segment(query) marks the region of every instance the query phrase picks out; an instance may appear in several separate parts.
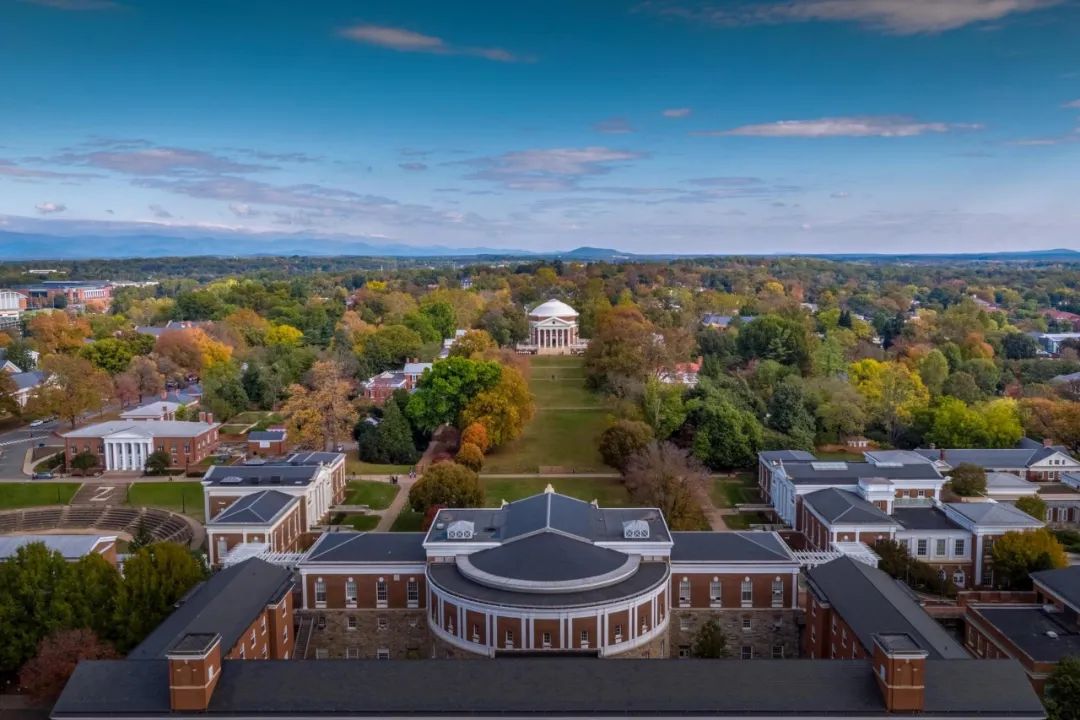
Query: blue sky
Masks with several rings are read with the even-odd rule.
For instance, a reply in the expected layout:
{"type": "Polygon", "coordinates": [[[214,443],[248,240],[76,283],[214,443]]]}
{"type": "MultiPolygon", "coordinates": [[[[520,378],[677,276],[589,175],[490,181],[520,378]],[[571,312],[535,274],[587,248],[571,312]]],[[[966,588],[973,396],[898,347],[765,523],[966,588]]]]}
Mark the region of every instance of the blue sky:
{"type": "Polygon", "coordinates": [[[591,0],[294,2],[222,0],[2,0],[0,18],[0,230],[109,234],[137,232],[266,233],[269,250],[275,235],[303,233],[330,243],[347,237],[384,239],[407,244],[551,250],[593,245],[639,252],[813,252],[986,251],[1080,246],[1080,8],[1073,0],[591,0]]]}

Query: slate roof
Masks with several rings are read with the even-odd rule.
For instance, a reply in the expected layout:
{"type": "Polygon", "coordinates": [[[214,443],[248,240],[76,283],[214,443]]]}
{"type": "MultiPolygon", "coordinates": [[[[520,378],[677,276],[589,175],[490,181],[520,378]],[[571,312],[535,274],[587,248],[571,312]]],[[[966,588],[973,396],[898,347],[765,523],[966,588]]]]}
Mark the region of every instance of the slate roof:
{"type": "Polygon", "coordinates": [[[272,486],[276,485],[295,486],[307,485],[315,479],[318,473],[318,467],[314,465],[287,465],[266,463],[257,465],[246,465],[210,466],[203,478],[203,483],[213,486],[242,487],[247,486],[272,486]]]}
{"type": "Polygon", "coordinates": [[[14,383],[17,390],[25,390],[34,388],[41,384],[45,379],[45,374],[43,371],[35,370],[25,372],[13,373],[8,376],[14,383]]]}
{"type": "Polygon", "coordinates": [[[671,563],[718,562],[749,562],[753,563],[770,562],[795,562],[790,549],[777,533],[756,531],[734,532],[672,532],[674,544],[671,550],[671,563]]]}
{"type": "Polygon", "coordinates": [[[907,450],[872,450],[864,453],[864,456],[868,462],[880,465],[885,464],[921,464],[932,463],[930,459],[913,451],[907,450]]]}
{"type": "Polygon", "coordinates": [[[963,530],[963,528],[954,522],[942,511],[938,508],[930,507],[906,507],[894,506],[892,517],[906,530],[937,530],[948,531],[963,530]]]}
{"type": "Polygon", "coordinates": [[[972,523],[981,527],[1001,527],[1010,528],[1017,527],[1034,528],[1043,527],[1044,523],[1036,519],[1012,505],[1007,503],[993,502],[954,502],[944,504],[949,510],[958,514],[972,523]]]}
{"type": "Polygon", "coordinates": [[[1035,447],[1025,446],[1003,449],[918,449],[914,451],[933,461],[943,460],[950,466],[954,468],[963,463],[976,465],[985,468],[1026,468],[1058,452],[1069,455],[1062,447],[1045,447],[1040,443],[1035,447]]]}
{"type": "Polygon", "coordinates": [[[426,553],[423,547],[424,533],[365,532],[361,533],[345,532],[323,533],[306,554],[302,564],[323,562],[366,563],[426,562],[426,553]]]}
{"type": "Polygon", "coordinates": [[[29,534],[21,535],[0,536],[0,559],[14,556],[19,548],[34,543],[43,543],[48,550],[58,552],[66,559],[73,560],[81,558],[91,553],[100,542],[110,540],[115,541],[117,536],[90,535],[29,534]]]}
{"type": "Polygon", "coordinates": [[[312,451],[308,452],[295,453],[291,455],[283,461],[275,463],[267,463],[274,465],[313,466],[336,464],[344,459],[344,454],[342,453],[327,451],[312,451]]]}
{"type": "Polygon", "coordinates": [[[194,438],[218,426],[218,424],[211,424],[203,422],[146,420],[147,421],[116,420],[94,424],[65,433],[60,437],[71,438],[102,438],[118,433],[134,434],[145,437],[194,438]]]}
{"type": "Polygon", "coordinates": [[[845,556],[806,570],[807,580],[820,596],[827,600],[852,630],[866,649],[872,648],[874,634],[908,634],[933,659],[961,659],[970,657],[960,642],[947,633],[916,601],[912,593],[904,586],[881,570],[845,556]]]}
{"type": "Polygon", "coordinates": [[[122,419],[147,417],[154,418],[158,418],[167,413],[174,413],[183,406],[177,402],[166,400],[157,400],[126,410],[120,414],[122,419]]]}
{"type": "Polygon", "coordinates": [[[894,527],[897,523],[890,516],[871,503],[852,492],[831,488],[827,488],[803,495],[803,503],[810,507],[828,524],[888,525],[894,527]]]}
{"type": "Polygon", "coordinates": [[[1034,491],[1039,487],[1037,484],[1011,473],[991,471],[986,473],[986,485],[988,491],[1008,492],[1011,491],[1034,491]]]}
{"type": "Polygon", "coordinates": [[[221,513],[207,523],[208,525],[225,524],[263,524],[270,523],[300,501],[298,496],[284,493],[277,490],[267,490],[256,493],[246,495],[237,500],[229,506],[221,513]]]}
{"type": "Polygon", "coordinates": [[[839,462],[814,460],[810,461],[787,462],[783,463],[783,470],[793,484],[811,484],[856,485],[861,478],[881,478],[899,480],[942,479],[940,472],[931,464],[876,465],[868,462],[839,462]]]}
{"type": "Polygon", "coordinates": [[[482,543],[503,542],[532,533],[544,531],[553,531],[594,542],[642,542],[642,540],[626,540],[623,535],[623,522],[640,519],[648,523],[650,532],[649,542],[669,542],[671,537],[660,511],[654,508],[599,508],[589,503],[553,492],[545,492],[510,503],[498,509],[441,509],[435,518],[424,542],[447,542],[447,525],[456,520],[473,521],[474,533],[472,540],[455,540],[451,542],[473,542],[482,543]]]}
{"type": "Polygon", "coordinates": [[[629,556],[624,553],[598,546],[560,534],[544,532],[469,554],[467,559],[475,568],[498,577],[540,582],[564,581],[596,577],[618,569],[626,564],[629,556]]]}
{"type": "Polygon", "coordinates": [[[1051,570],[1038,571],[1031,574],[1032,579],[1052,592],[1075,608],[1080,608],[1080,566],[1074,565],[1066,568],[1051,570]]]}
{"type": "MultiPolygon", "coordinates": [[[[266,605],[280,600],[292,588],[292,575],[290,571],[256,558],[252,558],[214,574],[182,600],[178,607],[128,655],[128,660],[144,660],[164,657],[167,651],[181,638],[189,634],[216,633],[221,635],[222,655],[228,653],[266,605]]],[[[160,683],[167,687],[167,674],[160,683]]]]}
{"type": "Polygon", "coordinates": [[[283,441],[287,435],[285,429],[275,429],[277,430],[254,431],[247,433],[247,441],[268,441],[272,442],[283,441]]]}
{"type": "Polygon", "coordinates": [[[816,459],[814,455],[806,451],[800,450],[774,450],[759,452],[759,458],[766,460],[769,464],[773,461],[787,462],[792,461],[812,461],[816,459]]]}
{"type": "Polygon", "coordinates": [[[1036,662],[1054,663],[1067,656],[1080,655],[1080,633],[1075,623],[1068,623],[1061,612],[1048,612],[1041,607],[995,607],[987,605],[980,605],[975,608],[976,613],[981,616],[990,624],[1036,662]]]}
{"type": "MultiPolygon", "coordinates": [[[[888,716],[869,661],[857,660],[698,660],[664,661],[633,659],[610,662],[579,658],[520,658],[511,660],[425,660],[390,662],[373,660],[267,661],[226,660],[205,716],[278,717],[366,716],[371,717],[465,716],[514,717],[686,717],[888,716]]],[[[977,716],[1042,718],[1045,714],[1020,665],[1014,660],[958,661],[927,660],[924,717],[968,717],[977,716]]],[[[136,662],[116,660],[81,662],[52,711],[52,718],[170,716],[165,661],[136,662]]]]}

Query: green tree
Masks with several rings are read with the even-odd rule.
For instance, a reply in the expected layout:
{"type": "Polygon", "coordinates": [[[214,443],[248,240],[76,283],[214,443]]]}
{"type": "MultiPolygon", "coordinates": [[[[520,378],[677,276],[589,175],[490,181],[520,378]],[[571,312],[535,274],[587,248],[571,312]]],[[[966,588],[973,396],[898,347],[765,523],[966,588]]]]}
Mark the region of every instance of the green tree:
{"type": "Polygon", "coordinates": [[[996,586],[1007,589],[1031,589],[1030,574],[1035,571],[1067,567],[1067,559],[1064,548],[1053,534],[1044,527],[1033,531],[1023,532],[1008,532],[995,539],[991,552],[993,563],[993,574],[996,586]]]}
{"type": "Polygon", "coordinates": [[[410,358],[418,357],[423,343],[421,336],[416,332],[403,325],[386,325],[375,331],[362,336],[354,348],[360,361],[362,371],[367,377],[395,367],[399,367],[410,358]]]}
{"type": "Polygon", "coordinates": [[[76,604],[83,601],[71,593],[72,585],[69,579],[71,568],[60,553],[48,550],[43,543],[30,543],[19,548],[11,558],[0,564],[0,671],[13,672],[35,653],[38,643],[50,633],[71,626],[76,604]]]}
{"type": "Polygon", "coordinates": [[[239,367],[232,361],[212,364],[205,370],[201,378],[204,392],[201,402],[217,419],[224,421],[247,408],[249,401],[242,382],[239,367]]]}
{"type": "Polygon", "coordinates": [[[33,348],[29,342],[21,338],[15,338],[5,348],[7,360],[18,367],[22,371],[27,372],[35,369],[36,365],[33,354],[33,348]]]}
{"type": "Polygon", "coordinates": [[[108,639],[114,636],[116,629],[114,625],[117,600],[123,580],[118,568],[98,553],[91,553],[70,564],[71,571],[68,575],[68,587],[65,591],[79,600],[72,604],[72,614],[71,627],[88,627],[102,638],[108,639]]]}
{"type": "Polygon", "coordinates": [[[964,497],[976,496],[985,494],[986,488],[986,474],[984,469],[980,466],[962,462],[949,473],[949,484],[953,492],[964,497]]]}
{"type": "Polygon", "coordinates": [[[936,396],[941,394],[945,381],[949,374],[949,368],[948,361],[943,353],[937,349],[933,349],[919,362],[918,371],[921,378],[931,395],[936,396]]]}
{"type": "Polygon", "coordinates": [[[969,373],[962,371],[958,371],[950,375],[943,384],[942,389],[942,394],[956,398],[970,404],[978,402],[982,398],[982,393],[974,378],[969,373]]]}
{"type": "Polygon", "coordinates": [[[1047,679],[1044,687],[1043,702],[1046,708],[1049,720],[1080,720],[1080,656],[1065,656],[1059,660],[1047,679]]]}
{"type": "Polygon", "coordinates": [[[482,507],[484,502],[484,491],[476,472],[459,464],[450,462],[440,462],[429,467],[409,491],[409,504],[414,511],[423,513],[433,506],[442,506],[454,508],[473,507],[482,507]]]}
{"type": "Polygon", "coordinates": [[[425,432],[431,432],[443,424],[457,424],[463,409],[481,392],[493,387],[498,383],[504,369],[496,362],[474,360],[458,357],[451,357],[435,364],[421,376],[416,390],[409,399],[406,411],[409,419],[413,426],[425,432]]]}
{"type": "Polygon", "coordinates": [[[941,399],[932,411],[933,418],[930,430],[926,435],[926,440],[939,447],[952,448],[969,448],[980,447],[986,444],[988,433],[987,423],[984,415],[969,407],[961,400],[946,396],[941,399]]]}
{"type": "Polygon", "coordinates": [[[793,375],[783,380],[775,390],[769,403],[768,423],[770,427],[790,437],[793,446],[806,449],[812,449],[815,435],[815,420],[808,409],[801,379],[793,375]]]}
{"type": "Polygon", "coordinates": [[[82,451],[73,457],[70,463],[72,469],[78,471],[84,475],[88,474],[99,467],[99,458],[95,453],[87,451],[82,451]]]}
{"type": "Polygon", "coordinates": [[[694,455],[712,470],[753,467],[764,440],[762,426],[753,413],[739,408],[729,400],[712,400],[708,401],[693,401],[691,407],[692,424],[695,428],[692,444],[694,455]]]}
{"type": "Polygon", "coordinates": [[[873,548],[880,558],[878,568],[893,577],[904,582],[916,591],[951,597],[956,595],[957,589],[951,578],[942,576],[938,569],[911,556],[906,543],[890,539],[883,539],[876,542],[873,548]]]}
{"type": "Polygon", "coordinates": [[[402,324],[406,327],[416,332],[424,343],[431,343],[440,342],[442,339],[441,333],[436,328],[430,316],[418,311],[409,314],[402,318],[402,324]]]}
{"type": "Polygon", "coordinates": [[[623,472],[633,457],[640,452],[654,440],[654,433],[651,427],[644,422],[623,419],[619,419],[612,423],[601,433],[598,443],[601,456],[606,464],[623,472]]]}
{"type": "Polygon", "coordinates": [[[171,464],[170,455],[163,450],[158,450],[148,455],[145,465],[145,475],[158,476],[166,474],[171,464]]]}
{"type": "Polygon", "coordinates": [[[396,403],[388,400],[383,409],[383,415],[378,425],[373,426],[363,420],[358,424],[372,429],[364,433],[362,439],[358,437],[358,447],[360,459],[368,462],[388,464],[414,464],[419,456],[413,441],[412,428],[396,403]]]}
{"type": "Polygon", "coordinates": [[[78,354],[88,360],[95,366],[107,372],[111,375],[117,375],[126,369],[135,355],[130,344],[116,338],[109,337],[97,340],[82,347],[78,354]]]}
{"type": "Polygon", "coordinates": [[[800,321],[773,315],[764,315],[756,318],[739,329],[737,341],[739,353],[745,360],[762,359],[772,359],[782,364],[795,366],[806,373],[810,368],[809,336],[805,326],[800,321]]]}
{"type": "Polygon", "coordinates": [[[428,317],[436,330],[443,339],[453,337],[456,329],[456,321],[454,308],[450,303],[443,301],[429,301],[421,304],[420,312],[428,317]]]}
{"type": "Polygon", "coordinates": [[[667,439],[684,424],[688,413],[684,400],[684,390],[681,385],[663,383],[651,376],[645,385],[641,403],[643,416],[657,438],[661,440],[667,439]]]}
{"type": "Polygon", "coordinates": [[[1033,337],[1025,333],[1008,333],[1001,339],[1002,350],[1006,358],[1011,359],[1025,359],[1037,357],[1039,347],[1038,341],[1033,337]]]}
{"type": "Polygon", "coordinates": [[[1015,506],[1019,509],[1036,519],[1042,521],[1046,521],[1047,507],[1046,502],[1035,494],[1034,496],[1027,496],[1019,498],[1015,501],[1015,506]]]}
{"type": "Polygon", "coordinates": [[[141,548],[127,559],[124,566],[124,582],[117,601],[117,647],[125,652],[135,646],[173,610],[176,602],[205,577],[205,568],[201,561],[185,547],[176,543],[160,542],[141,548]]]}
{"type": "Polygon", "coordinates": [[[728,653],[724,631],[718,620],[709,618],[700,628],[695,636],[691,650],[692,657],[707,659],[716,659],[726,657],[728,653]]]}

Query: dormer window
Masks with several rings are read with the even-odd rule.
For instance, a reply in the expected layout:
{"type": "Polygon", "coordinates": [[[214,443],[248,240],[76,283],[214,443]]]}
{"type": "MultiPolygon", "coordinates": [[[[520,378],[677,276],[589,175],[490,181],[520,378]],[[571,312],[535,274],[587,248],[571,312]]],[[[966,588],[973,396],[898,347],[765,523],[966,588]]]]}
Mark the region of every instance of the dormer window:
{"type": "Polygon", "coordinates": [[[474,534],[474,523],[470,521],[459,520],[450,523],[447,529],[447,538],[450,540],[469,540],[473,538],[474,534]]]}

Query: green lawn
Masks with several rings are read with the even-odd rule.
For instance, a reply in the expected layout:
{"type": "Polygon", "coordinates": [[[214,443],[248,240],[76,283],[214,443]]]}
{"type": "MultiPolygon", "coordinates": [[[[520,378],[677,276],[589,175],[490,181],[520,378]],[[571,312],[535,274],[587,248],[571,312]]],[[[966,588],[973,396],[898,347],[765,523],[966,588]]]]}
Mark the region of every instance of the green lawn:
{"type": "Polygon", "coordinates": [[[746,530],[750,529],[751,524],[766,524],[770,521],[762,513],[739,513],[732,515],[724,515],[723,519],[728,528],[732,530],[746,530]]]}
{"type": "Polygon", "coordinates": [[[348,526],[357,531],[369,531],[374,529],[378,524],[380,517],[376,515],[354,514],[347,514],[333,524],[348,526]]]}
{"type": "Polygon", "coordinates": [[[390,475],[394,474],[403,475],[407,475],[412,468],[410,465],[400,465],[376,464],[360,461],[353,457],[346,460],[346,473],[352,475],[390,475]]]}
{"type": "Polygon", "coordinates": [[[158,482],[136,482],[131,485],[128,492],[128,504],[137,507],[158,507],[182,513],[201,521],[203,517],[203,489],[200,482],[186,481],[158,482]]]}
{"type": "Polygon", "coordinates": [[[363,480],[353,480],[348,483],[347,494],[343,504],[350,505],[366,505],[372,509],[381,510],[388,507],[396,496],[401,487],[386,482],[363,480]]]}
{"type": "Polygon", "coordinates": [[[813,453],[819,460],[828,461],[860,462],[865,460],[863,454],[849,451],[816,451],[813,453]]]}
{"type": "Polygon", "coordinates": [[[485,489],[486,505],[490,507],[498,507],[503,499],[510,502],[543,492],[549,482],[557,492],[589,502],[596,499],[601,507],[623,507],[631,504],[628,494],[620,479],[616,478],[600,478],[562,477],[548,477],[499,479],[482,477],[481,481],[485,489]]]}
{"type": "Polygon", "coordinates": [[[252,425],[248,423],[231,423],[230,424],[222,425],[219,429],[219,433],[227,435],[239,435],[244,433],[252,425]]]}
{"type": "Polygon", "coordinates": [[[713,502],[717,507],[733,507],[739,504],[760,502],[760,495],[757,487],[755,474],[748,473],[737,473],[735,477],[722,477],[714,478],[710,490],[710,495],[713,502]]]}
{"type": "Polygon", "coordinates": [[[230,422],[241,424],[250,424],[257,423],[266,418],[274,417],[274,413],[267,411],[244,411],[230,418],[230,422]]]}
{"type": "Polygon", "coordinates": [[[424,515],[405,507],[395,520],[391,528],[391,532],[421,532],[424,515]]]}
{"type": "Polygon", "coordinates": [[[27,483],[6,483],[0,484],[0,509],[14,509],[38,506],[64,504],[68,504],[81,483],[26,482],[27,483]]]}

